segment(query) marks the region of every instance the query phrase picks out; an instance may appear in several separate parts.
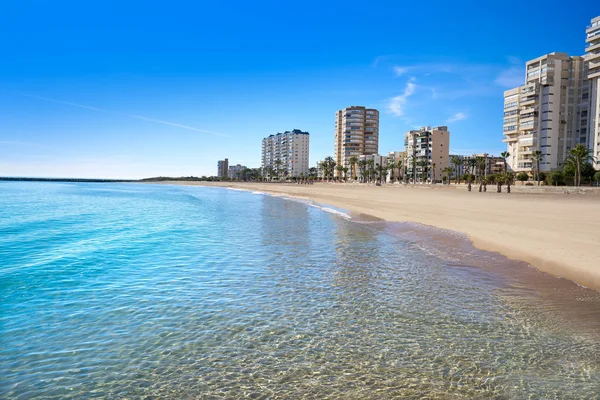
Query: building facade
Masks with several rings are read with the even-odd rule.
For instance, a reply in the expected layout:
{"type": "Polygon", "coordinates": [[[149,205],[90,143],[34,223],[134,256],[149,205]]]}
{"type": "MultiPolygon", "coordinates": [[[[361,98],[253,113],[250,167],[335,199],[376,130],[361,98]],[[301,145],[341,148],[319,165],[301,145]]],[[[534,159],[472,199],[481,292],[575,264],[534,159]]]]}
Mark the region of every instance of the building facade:
{"type": "Polygon", "coordinates": [[[533,152],[539,149],[542,153],[540,171],[549,171],[559,168],[567,156],[569,150],[578,144],[587,142],[587,122],[582,126],[581,119],[575,116],[587,113],[587,106],[581,102],[582,92],[588,81],[584,78],[584,59],[580,57],[571,57],[564,53],[551,53],[527,62],[525,84],[505,92],[504,101],[503,141],[507,143],[507,150],[510,154],[508,161],[511,171],[531,171],[534,163],[533,152]]]}
{"type": "Polygon", "coordinates": [[[394,151],[388,153],[387,160],[387,165],[395,165],[394,169],[389,172],[388,181],[397,180],[401,179],[404,175],[403,173],[406,167],[406,151],[394,151]],[[400,168],[397,167],[400,160],[402,163],[400,168]]]}
{"type": "MultiPolygon", "coordinates": [[[[361,106],[351,106],[337,111],[336,116],[334,142],[334,159],[337,165],[342,165],[350,169],[351,168],[349,160],[353,156],[358,157],[362,155],[378,154],[379,134],[379,111],[375,109],[371,109],[361,106]]],[[[336,169],[336,177],[339,173],[336,169]]]]}
{"type": "MultiPolygon", "coordinates": [[[[589,83],[589,88],[587,94],[587,98],[582,99],[582,103],[586,100],[589,105],[587,115],[581,115],[582,121],[587,119],[588,139],[588,148],[592,150],[597,160],[600,160],[600,16],[591,20],[591,24],[587,27],[586,32],[587,35],[586,40],[587,45],[586,48],[585,61],[587,65],[585,76],[589,83]]],[[[596,169],[600,169],[600,164],[596,163],[596,169]]],[[[583,92],[582,97],[586,96],[583,92]]]]}
{"type": "Polygon", "coordinates": [[[228,171],[228,177],[232,179],[240,179],[242,172],[248,167],[239,164],[235,165],[229,166],[228,171]]]}
{"type": "Polygon", "coordinates": [[[268,136],[262,140],[262,150],[261,165],[264,176],[267,176],[267,172],[271,167],[276,171],[279,177],[298,177],[302,174],[307,176],[309,172],[309,133],[294,128],[294,130],[268,136]]]}
{"type": "Polygon", "coordinates": [[[219,160],[217,164],[217,170],[218,168],[217,177],[222,178],[226,178],[228,177],[229,167],[228,159],[226,158],[223,160],[219,160]]]}
{"type": "Polygon", "coordinates": [[[412,130],[405,133],[404,140],[406,159],[406,168],[407,178],[415,182],[421,181],[442,182],[442,170],[449,166],[449,147],[450,133],[447,126],[432,127],[426,126],[418,130],[412,130]]]}
{"type": "MultiPolygon", "coordinates": [[[[504,113],[503,140],[507,145],[507,150],[510,154],[508,161],[511,170],[518,172],[531,172],[535,164],[532,152],[541,151],[540,170],[545,172],[561,169],[570,149],[581,144],[586,146],[596,158],[600,158],[600,94],[599,90],[600,72],[600,16],[591,20],[591,24],[586,29],[586,56],[570,56],[564,53],[551,53],[527,62],[524,85],[504,92],[504,113]]],[[[600,169],[600,165],[596,164],[595,168],[600,169]]]]}

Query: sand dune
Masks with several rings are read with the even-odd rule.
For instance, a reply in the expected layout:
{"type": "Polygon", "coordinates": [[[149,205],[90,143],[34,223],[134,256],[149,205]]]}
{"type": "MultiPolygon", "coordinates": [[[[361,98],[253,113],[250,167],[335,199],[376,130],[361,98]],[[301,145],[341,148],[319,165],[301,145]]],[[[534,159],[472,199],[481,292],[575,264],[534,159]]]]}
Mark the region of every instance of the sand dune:
{"type": "Polygon", "coordinates": [[[351,212],[371,215],[389,221],[408,221],[461,232],[467,235],[476,247],[485,250],[499,252],[511,259],[525,261],[542,271],[566,278],[588,287],[600,289],[600,191],[589,191],[585,194],[507,193],[497,194],[494,186],[486,193],[478,193],[475,187],[473,192],[440,185],[434,187],[420,186],[385,185],[380,187],[348,184],[320,184],[308,185],[284,184],[177,182],[171,183],[230,187],[290,195],[296,197],[308,198],[316,202],[342,208],[351,212]]]}

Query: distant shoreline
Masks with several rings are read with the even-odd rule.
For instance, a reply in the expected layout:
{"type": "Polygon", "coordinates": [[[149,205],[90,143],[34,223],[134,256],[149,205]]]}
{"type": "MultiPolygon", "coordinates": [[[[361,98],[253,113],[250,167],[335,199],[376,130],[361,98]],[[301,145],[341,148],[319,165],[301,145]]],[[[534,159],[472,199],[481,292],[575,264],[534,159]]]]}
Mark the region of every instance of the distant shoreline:
{"type": "Polygon", "coordinates": [[[0,181],[14,181],[37,182],[78,182],[101,183],[122,183],[141,182],[140,180],[112,179],[103,179],[81,178],[52,178],[18,177],[0,177],[0,181]]]}

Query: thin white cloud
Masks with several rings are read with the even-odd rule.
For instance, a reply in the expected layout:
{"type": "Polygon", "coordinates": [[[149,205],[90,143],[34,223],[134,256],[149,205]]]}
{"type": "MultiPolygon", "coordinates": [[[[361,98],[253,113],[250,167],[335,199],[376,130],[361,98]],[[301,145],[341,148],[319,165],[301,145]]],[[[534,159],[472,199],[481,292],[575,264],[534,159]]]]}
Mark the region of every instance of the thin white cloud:
{"type": "Polygon", "coordinates": [[[512,66],[508,68],[501,71],[494,81],[494,83],[500,86],[508,88],[513,88],[524,84],[524,67],[512,66]]]}
{"type": "Polygon", "coordinates": [[[228,136],[223,134],[193,127],[168,121],[151,118],[143,116],[136,115],[113,111],[101,108],[89,106],[81,104],[59,100],[51,98],[23,93],[18,93],[24,96],[43,100],[87,109],[104,112],[117,115],[125,116],[131,118],[142,120],[159,124],[166,125],[188,130],[220,136],[228,136]]]}
{"type": "Polygon", "coordinates": [[[394,65],[393,70],[396,76],[400,76],[405,74],[408,72],[408,68],[406,67],[399,66],[395,66],[394,65]]]}
{"type": "Polygon", "coordinates": [[[415,79],[416,78],[412,77],[407,81],[403,94],[394,97],[388,100],[387,108],[390,112],[396,116],[403,116],[407,102],[408,97],[412,96],[416,89],[415,79]]]}
{"type": "Polygon", "coordinates": [[[462,112],[459,112],[448,118],[446,122],[449,123],[455,122],[463,120],[467,118],[467,114],[466,114],[462,112]]]}

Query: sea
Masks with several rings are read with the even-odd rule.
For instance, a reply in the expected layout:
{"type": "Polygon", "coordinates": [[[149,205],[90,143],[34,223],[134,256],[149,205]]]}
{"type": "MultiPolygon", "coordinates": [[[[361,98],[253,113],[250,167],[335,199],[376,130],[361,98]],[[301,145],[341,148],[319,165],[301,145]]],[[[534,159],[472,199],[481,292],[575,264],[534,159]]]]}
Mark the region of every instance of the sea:
{"type": "Polygon", "coordinates": [[[463,235],[414,224],[384,222],[331,207],[257,192],[190,186],[120,183],[0,182],[0,399],[538,399],[600,399],[600,293],[540,272],[526,264],[475,249],[463,235]]]}

